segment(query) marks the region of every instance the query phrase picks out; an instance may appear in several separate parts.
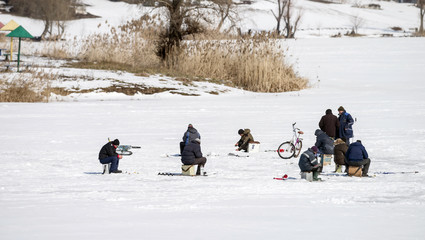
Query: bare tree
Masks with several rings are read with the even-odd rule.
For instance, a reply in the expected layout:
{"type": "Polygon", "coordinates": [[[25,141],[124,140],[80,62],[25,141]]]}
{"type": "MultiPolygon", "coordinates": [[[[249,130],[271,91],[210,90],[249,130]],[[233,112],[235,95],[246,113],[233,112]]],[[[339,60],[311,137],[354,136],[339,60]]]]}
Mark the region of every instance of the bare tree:
{"type": "Polygon", "coordinates": [[[351,17],[352,29],[352,33],[353,35],[358,34],[358,29],[362,26],[364,25],[364,19],[360,17],[358,16],[360,15],[354,15],[352,16],[351,17]]]}
{"type": "Polygon", "coordinates": [[[238,15],[236,10],[235,7],[236,6],[233,0],[211,0],[212,4],[211,8],[216,14],[219,18],[219,22],[216,28],[216,31],[220,31],[222,27],[226,20],[229,20],[232,24],[231,28],[235,26],[237,21],[238,21],[238,15]]]}
{"type": "Polygon", "coordinates": [[[424,28],[424,23],[425,7],[425,0],[418,0],[417,5],[418,9],[419,7],[420,13],[420,23],[419,32],[421,35],[425,35],[424,28]]]}
{"type": "Polygon", "coordinates": [[[42,20],[44,24],[44,30],[40,37],[44,40],[48,34],[49,38],[60,39],[64,32],[66,27],[65,21],[72,19],[74,14],[74,8],[72,7],[76,5],[77,0],[30,0],[32,1],[24,0],[11,0],[10,4],[14,6],[14,11],[18,14],[42,20]]]}
{"type": "Polygon", "coordinates": [[[205,29],[201,21],[209,22],[205,15],[201,10],[209,8],[209,3],[205,2],[186,0],[158,0],[159,6],[164,8],[167,22],[165,29],[160,36],[160,39],[157,45],[157,54],[162,60],[166,60],[173,49],[179,49],[184,36],[197,33],[203,32],[205,29]]]}
{"type": "Polygon", "coordinates": [[[276,30],[276,34],[279,35],[280,33],[280,27],[281,21],[285,11],[286,6],[288,2],[287,0],[277,0],[278,6],[278,11],[276,15],[272,9],[271,11],[275,18],[277,22],[276,30]]]}
{"type": "Polygon", "coordinates": [[[298,14],[294,16],[293,9],[294,11],[294,0],[286,0],[286,5],[284,13],[283,18],[285,25],[285,30],[284,28],[286,38],[294,38],[298,25],[300,22],[302,15],[302,10],[299,10],[298,14]]]}

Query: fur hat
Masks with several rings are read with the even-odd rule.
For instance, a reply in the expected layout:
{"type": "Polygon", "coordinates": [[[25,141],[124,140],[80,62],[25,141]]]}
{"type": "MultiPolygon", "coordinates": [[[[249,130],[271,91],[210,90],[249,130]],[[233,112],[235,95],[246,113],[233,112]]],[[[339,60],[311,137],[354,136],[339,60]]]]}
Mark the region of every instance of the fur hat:
{"type": "Polygon", "coordinates": [[[338,111],[345,111],[344,107],[342,106],[341,105],[338,109],[338,111]]]}
{"type": "Polygon", "coordinates": [[[112,141],[112,144],[117,146],[120,145],[120,141],[117,139],[116,139],[112,141]]]}

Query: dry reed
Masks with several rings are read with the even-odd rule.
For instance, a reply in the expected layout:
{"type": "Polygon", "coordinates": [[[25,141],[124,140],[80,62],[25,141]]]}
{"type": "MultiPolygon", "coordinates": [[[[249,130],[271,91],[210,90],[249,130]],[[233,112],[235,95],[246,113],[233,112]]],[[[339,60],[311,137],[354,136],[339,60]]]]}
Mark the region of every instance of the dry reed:
{"type": "Polygon", "coordinates": [[[24,72],[15,74],[13,77],[9,78],[8,79],[4,73],[0,79],[0,102],[48,102],[51,93],[50,88],[51,90],[50,84],[51,80],[57,78],[52,74],[38,71],[36,72],[24,72]]]}

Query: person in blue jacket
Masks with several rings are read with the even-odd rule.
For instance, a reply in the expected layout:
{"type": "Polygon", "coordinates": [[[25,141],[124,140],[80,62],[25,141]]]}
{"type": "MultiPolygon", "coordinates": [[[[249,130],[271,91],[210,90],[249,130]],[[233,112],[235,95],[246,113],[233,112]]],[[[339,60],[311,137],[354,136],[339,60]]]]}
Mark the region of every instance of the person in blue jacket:
{"type": "Polygon", "coordinates": [[[357,140],[357,141],[351,144],[350,145],[346,153],[346,159],[345,161],[346,165],[346,169],[348,169],[348,166],[363,166],[363,169],[362,176],[368,176],[368,172],[370,165],[371,161],[365,148],[362,144],[360,140],[357,140]]]}
{"type": "Polygon", "coordinates": [[[349,113],[347,113],[343,106],[341,106],[338,108],[339,116],[338,118],[340,125],[338,133],[338,137],[348,144],[349,144],[349,139],[354,137],[352,125],[354,124],[354,121],[352,117],[349,113]]]}

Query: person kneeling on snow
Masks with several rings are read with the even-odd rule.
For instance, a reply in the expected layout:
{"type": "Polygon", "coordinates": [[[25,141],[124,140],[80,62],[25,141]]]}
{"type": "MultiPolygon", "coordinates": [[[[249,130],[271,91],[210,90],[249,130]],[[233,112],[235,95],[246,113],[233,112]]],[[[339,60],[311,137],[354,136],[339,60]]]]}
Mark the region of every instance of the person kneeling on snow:
{"type": "Polygon", "coordinates": [[[301,172],[313,172],[313,181],[318,181],[322,179],[318,178],[320,165],[316,156],[319,150],[316,146],[312,146],[312,147],[305,151],[301,156],[298,164],[300,168],[301,172]]]}
{"type": "Polygon", "coordinates": [[[200,175],[201,174],[201,170],[205,165],[207,160],[202,154],[200,145],[201,141],[198,137],[196,139],[192,141],[187,145],[184,148],[182,153],[181,160],[184,165],[198,165],[196,175],[200,175]]]}
{"type": "Polygon", "coordinates": [[[368,154],[365,148],[362,144],[360,140],[357,140],[357,141],[351,144],[350,145],[346,153],[346,161],[345,159],[346,170],[348,173],[348,167],[351,166],[363,166],[362,175],[363,176],[368,176],[368,172],[371,161],[368,157],[368,154]]]}
{"type": "Polygon", "coordinates": [[[240,129],[239,128],[238,133],[241,137],[239,141],[234,145],[238,147],[238,148],[236,151],[244,150],[246,153],[248,150],[249,143],[254,141],[254,139],[252,135],[250,133],[250,129],[240,129]]]}
{"type": "Polygon", "coordinates": [[[99,159],[100,163],[104,164],[108,164],[111,163],[110,173],[121,173],[123,172],[119,169],[118,171],[119,159],[123,159],[121,155],[117,154],[116,149],[119,145],[120,143],[118,139],[115,139],[114,141],[106,143],[101,149],[99,153],[99,159]]]}

